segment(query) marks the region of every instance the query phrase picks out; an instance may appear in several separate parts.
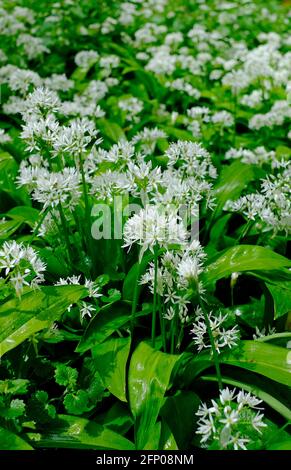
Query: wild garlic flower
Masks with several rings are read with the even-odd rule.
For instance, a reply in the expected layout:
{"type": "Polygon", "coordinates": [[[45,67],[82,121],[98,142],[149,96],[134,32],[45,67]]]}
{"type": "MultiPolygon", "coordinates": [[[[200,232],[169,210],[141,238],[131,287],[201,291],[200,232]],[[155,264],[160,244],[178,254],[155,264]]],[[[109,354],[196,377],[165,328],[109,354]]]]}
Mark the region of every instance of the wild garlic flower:
{"type": "Polygon", "coordinates": [[[55,155],[59,154],[68,153],[74,156],[78,156],[86,151],[88,146],[92,143],[98,144],[101,143],[102,139],[96,141],[96,137],[98,133],[93,122],[86,118],[79,119],[71,120],[70,125],[61,127],[59,131],[56,135],[54,140],[52,141],[53,151],[55,155]]]}
{"type": "Polygon", "coordinates": [[[223,110],[224,111],[219,111],[213,114],[211,118],[211,120],[213,123],[218,125],[222,127],[230,127],[234,125],[234,119],[232,115],[232,114],[227,111],[223,110]]]}
{"type": "Polygon", "coordinates": [[[240,159],[243,163],[250,164],[259,165],[268,164],[273,165],[276,155],[274,151],[268,151],[264,146],[260,146],[253,149],[246,149],[241,147],[237,149],[236,148],[232,148],[227,151],[225,155],[225,159],[240,159]]]}
{"type": "Polygon", "coordinates": [[[19,35],[16,42],[17,46],[22,46],[25,54],[27,55],[28,60],[36,59],[37,58],[45,53],[49,53],[50,51],[44,44],[41,38],[40,37],[36,37],[26,33],[24,33],[19,35]]]}
{"type": "Polygon", "coordinates": [[[57,208],[60,204],[65,208],[72,210],[78,202],[81,196],[80,183],[80,175],[75,168],[65,168],[59,172],[51,172],[45,168],[39,168],[30,174],[26,175],[27,172],[22,171],[18,179],[19,186],[26,185],[27,180],[29,183],[28,189],[32,192],[32,198],[43,205],[43,212],[48,208],[57,208]]]}
{"type": "Polygon", "coordinates": [[[47,267],[38,256],[37,252],[31,246],[26,246],[22,243],[18,243],[14,240],[8,242],[4,242],[0,249],[0,272],[3,271],[6,279],[15,290],[17,296],[20,296],[25,286],[36,287],[44,281],[43,273],[47,267]]]}
{"type": "Polygon", "coordinates": [[[149,249],[153,252],[155,246],[163,247],[167,248],[171,245],[175,244],[182,245],[186,242],[187,237],[187,233],[180,218],[176,212],[172,211],[167,211],[165,207],[157,205],[148,205],[138,213],[129,218],[125,224],[124,229],[124,243],[123,247],[130,247],[135,243],[139,244],[141,247],[140,259],[147,249],[149,249]]]}
{"type": "Polygon", "coordinates": [[[75,57],[75,61],[76,65],[84,69],[86,69],[90,67],[96,63],[99,57],[99,55],[96,51],[92,50],[85,50],[77,53],[75,57]]]}
{"type": "MultiPolygon", "coordinates": [[[[71,285],[77,285],[84,286],[87,290],[87,296],[91,299],[96,299],[103,295],[100,291],[100,286],[95,282],[86,278],[83,284],[81,281],[81,275],[74,275],[66,278],[60,278],[55,284],[56,286],[71,285]]],[[[90,319],[93,314],[97,312],[96,305],[94,305],[85,301],[80,301],[76,304],[80,311],[80,316],[83,320],[87,315],[90,319]]],[[[69,313],[73,307],[73,303],[68,308],[69,313]]]]}
{"type": "Polygon", "coordinates": [[[124,98],[118,101],[118,107],[124,112],[124,116],[126,120],[127,121],[131,121],[137,123],[140,119],[139,115],[143,109],[143,102],[137,98],[135,97],[131,97],[127,98],[124,98]]]}
{"type": "Polygon", "coordinates": [[[204,147],[199,143],[179,140],[175,143],[171,143],[164,155],[169,158],[168,165],[171,166],[177,165],[182,175],[185,174],[194,177],[195,179],[216,178],[217,174],[216,168],[212,164],[210,155],[204,147]]]}
{"type": "Polygon", "coordinates": [[[259,339],[264,338],[267,336],[272,335],[276,333],[276,328],[272,327],[269,326],[268,328],[264,327],[261,329],[260,329],[256,326],[255,330],[255,334],[253,334],[253,339],[256,340],[261,340],[259,339]]]}
{"type": "MultiPolygon", "coordinates": [[[[201,295],[204,291],[202,284],[198,278],[203,269],[203,261],[206,256],[198,240],[193,240],[189,246],[186,244],[180,247],[180,249],[173,251],[166,251],[163,255],[159,257],[159,261],[157,275],[157,292],[162,297],[165,308],[164,318],[170,322],[173,318],[178,317],[182,324],[188,323],[190,317],[188,308],[190,303],[188,296],[189,282],[192,286],[193,281],[192,278],[193,273],[191,271],[191,279],[187,278],[181,277],[180,267],[183,262],[191,257],[191,260],[197,262],[199,266],[199,273],[195,272],[195,285],[201,295]]],[[[154,288],[154,263],[151,262],[148,269],[145,274],[141,277],[140,284],[148,284],[150,290],[153,294],[154,288]]]]}
{"type": "Polygon", "coordinates": [[[201,441],[202,446],[213,450],[217,449],[226,450],[248,450],[248,445],[251,448],[252,443],[258,440],[262,434],[262,430],[268,426],[264,421],[264,415],[258,411],[262,409],[257,407],[262,401],[258,399],[254,396],[241,390],[237,394],[235,389],[231,390],[226,388],[220,391],[219,399],[215,400],[212,399],[209,407],[204,403],[201,404],[196,414],[198,417],[198,426],[196,433],[201,436],[201,441]]]}
{"type": "Polygon", "coordinates": [[[291,232],[291,224],[290,213],[291,209],[290,188],[290,169],[284,164],[282,168],[279,168],[279,172],[276,176],[272,174],[261,182],[261,193],[253,193],[242,196],[237,200],[227,202],[224,209],[241,213],[251,220],[256,221],[260,225],[264,224],[267,230],[273,230],[275,234],[279,231],[291,232]]]}
{"type": "Polygon", "coordinates": [[[29,116],[34,114],[38,116],[45,116],[51,113],[56,113],[60,108],[60,100],[58,94],[54,91],[42,86],[37,88],[31,93],[27,97],[25,104],[26,112],[29,116]]]}
{"type": "Polygon", "coordinates": [[[155,147],[158,140],[166,138],[166,133],[156,127],[151,129],[144,126],[143,130],[134,135],[134,136],[131,141],[134,145],[138,143],[139,144],[140,142],[141,146],[141,150],[143,154],[147,155],[153,153],[155,147]]]}
{"type": "MultiPolygon", "coordinates": [[[[239,329],[237,325],[236,325],[230,329],[224,327],[227,319],[227,315],[223,316],[221,313],[215,317],[212,312],[208,312],[208,316],[216,350],[219,354],[222,348],[227,347],[231,348],[238,345],[239,339],[239,329]]],[[[192,328],[191,333],[193,336],[194,344],[196,345],[199,352],[206,348],[211,349],[211,344],[206,323],[205,322],[204,315],[199,307],[196,311],[196,318],[192,328]]]]}

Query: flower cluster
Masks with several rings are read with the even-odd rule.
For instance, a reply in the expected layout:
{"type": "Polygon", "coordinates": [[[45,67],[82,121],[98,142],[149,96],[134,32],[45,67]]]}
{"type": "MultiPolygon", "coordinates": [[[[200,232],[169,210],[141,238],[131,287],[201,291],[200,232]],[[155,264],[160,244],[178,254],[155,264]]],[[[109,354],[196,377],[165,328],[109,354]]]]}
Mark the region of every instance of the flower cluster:
{"type": "Polygon", "coordinates": [[[43,273],[46,269],[46,265],[38,256],[37,252],[31,246],[26,246],[22,243],[18,243],[14,240],[12,241],[4,242],[0,249],[0,272],[4,278],[4,282],[8,282],[15,290],[17,296],[20,297],[25,286],[33,288],[44,282],[44,277],[43,273]]]}
{"type": "Polygon", "coordinates": [[[262,431],[267,425],[264,421],[264,415],[260,412],[261,408],[258,407],[262,401],[248,393],[241,390],[237,394],[235,389],[233,390],[226,388],[220,391],[219,400],[212,400],[210,408],[204,403],[200,405],[196,414],[199,418],[197,432],[201,437],[201,443],[205,447],[212,449],[237,450],[246,450],[260,438],[262,431]]]}

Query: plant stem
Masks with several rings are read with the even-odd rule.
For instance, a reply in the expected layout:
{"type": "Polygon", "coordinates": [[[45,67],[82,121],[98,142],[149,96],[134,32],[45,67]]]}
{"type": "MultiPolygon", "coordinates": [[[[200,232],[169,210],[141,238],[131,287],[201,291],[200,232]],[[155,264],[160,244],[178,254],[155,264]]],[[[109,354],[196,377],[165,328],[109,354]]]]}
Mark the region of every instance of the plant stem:
{"type": "Polygon", "coordinates": [[[62,227],[66,245],[70,262],[73,264],[72,259],[71,253],[71,249],[68,232],[67,228],[67,224],[63,209],[61,204],[60,202],[58,208],[60,213],[61,223],[62,227]]]}
{"type": "Polygon", "coordinates": [[[200,307],[202,311],[205,321],[208,333],[210,340],[213,357],[216,371],[219,389],[220,390],[222,390],[223,386],[222,379],[217,349],[216,351],[215,343],[210,323],[208,316],[208,312],[205,310],[202,299],[200,297],[199,301],[200,307]]]}
{"type": "Polygon", "coordinates": [[[157,302],[157,286],[158,266],[158,250],[156,245],[154,248],[154,292],[153,303],[152,324],[152,346],[154,349],[155,345],[156,326],[156,322],[157,302]]]}
{"type": "Polygon", "coordinates": [[[85,225],[86,243],[87,249],[93,265],[93,272],[94,270],[94,251],[92,245],[92,240],[90,228],[90,223],[91,210],[90,206],[88,193],[87,189],[86,178],[84,170],[83,161],[81,154],[79,157],[80,167],[80,169],[82,181],[82,185],[85,207],[85,225]]]}
{"type": "Polygon", "coordinates": [[[161,297],[162,296],[158,295],[158,307],[159,311],[160,325],[162,336],[163,351],[166,352],[166,336],[165,325],[165,321],[163,315],[161,301],[161,297]]]}
{"type": "Polygon", "coordinates": [[[42,215],[39,220],[34,230],[33,231],[30,241],[30,243],[32,243],[34,239],[37,235],[37,233],[43,222],[48,213],[48,210],[46,210],[42,215]]]}
{"type": "Polygon", "coordinates": [[[131,336],[133,336],[135,326],[136,316],[136,310],[138,301],[139,291],[139,281],[140,273],[141,261],[137,263],[137,272],[134,289],[132,305],[131,316],[131,336]]]}

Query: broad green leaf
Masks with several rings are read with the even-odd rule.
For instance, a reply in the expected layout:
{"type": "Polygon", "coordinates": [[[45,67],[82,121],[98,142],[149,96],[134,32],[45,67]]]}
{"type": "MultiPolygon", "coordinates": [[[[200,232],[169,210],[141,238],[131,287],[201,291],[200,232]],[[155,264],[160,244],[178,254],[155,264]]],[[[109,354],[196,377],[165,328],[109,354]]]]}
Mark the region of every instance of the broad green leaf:
{"type": "Polygon", "coordinates": [[[130,319],[129,315],[130,307],[120,302],[112,304],[109,304],[101,308],[97,314],[93,317],[85,331],[83,336],[76,349],[76,352],[82,353],[102,342],[110,336],[117,329],[123,326],[130,319]]]}
{"type": "Polygon", "coordinates": [[[94,365],[98,371],[102,379],[104,384],[112,394],[122,401],[127,402],[126,393],[126,365],[130,349],[131,339],[129,338],[112,338],[100,344],[92,349],[92,353],[94,365]]]}
{"type": "Polygon", "coordinates": [[[278,271],[282,270],[287,276],[288,272],[286,268],[291,267],[291,261],[284,257],[268,249],[261,246],[245,245],[238,245],[230,248],[221,253],[214,262],[210,263],[207,267],[205,274],[203,275],[204,281],[208,284],[214,283],[219,279],[230,276],[232,273],[237,272],[251,271],[255,275],[256,271],[278,271]]]}
{"type": "Polygon", "coordinates": [[[24,188],[17,188],[14,181],[18,171],[18,165],[13,157],[10,153],[6,152],[0,152],[0,192],[2,191],[8,194],[12,198],[19,204],[31,205],[31,201],[27,193],[24,188]]]}
{"type": "Polygon", "coordinates": [[[39,216],[40,212],[36,209],[31,207],[25,206],[16,206],[7,212],[6,215],[7,216],[16,221],[18,221],[22,223],[27,223],[30,227],[34,227],[39,218],[39,216]]]}
{"type": "Polygon", "coordinates": [[[184,449],[188,447],[193,437],[195,421],[195,412],[197,411],[200,401],[199,397],[193,391],[179,391],[177,394],[166,398],[165,402],[161,410],[161,415],[166,421],[173,434],[179,448],[180,449],[184,449]]]}
{"type": "Polygon", "coordinates": [[[25,340],[37,332],[50,326],[54,321],[58,320],[71,304],[75,303],[81,298],[86,295],[86,290],[81,286],[58,286],[56,287],[44,287],[36,291],[30,291],[24,294],[20,299],[14,298],[0,306],[0,357],[17,346],[25,340]]]}
{"type": "Polygon", "coordinates": [[[215,188],[216,206],[215,213],[215,217],[220,214],[225,204],[229,200],[233,200],[238,198],[249,182],[255,178],[254,170],[252,166],[242,163],[239,161],[235,161],[228,166],[224,166],[219,180],[215,188]]]}
{"type": "Polygon", "coordinates": [[[159,450],[161,449],[169,451],[172,450],[179,450],[173,434],[170,429],[165,420],[162,420],[161,431],[160,441],[159,445],[157,449],[159,450]]]}
{"type": "Polygon", "coordinates": [[[180,356],[171,355],[154,350],[146,343],[142,342],[133,353],[129,370],[129,395],[130,407],[135,419],[136,435],[136,445],[137,449],[144,449],[147,445],[149,437],[154,430],[159,413],[163,402],[164,396],[170,384],[171,373],[173,368],[180,356]]]}
{"type": "Polygon", "coordinates": [[[16,220],[0,220],[0,240],[6,240],[10,238],[18,229],[21,225],[22,224],[20,221],[16,220]]]}
{"type": "Polygon", "coordinates": [[[120,435],[95,422],[86,419],[68,415],[59,415],[57,420],[54,421],[51,427],[47,426],[43,433],[27,433],[28,438],[34,447],[43,448],[57,448],[85,449],[124,450],[133,450],[134,446],[132,442],[120,435]]]}
{"type": "Polygon", "coordinates": [[[109,139],[114,143],[116,143],[121,140],[126,140],[125,134],[124,133],[121,127],[116,123],[108,120],[104,118],[100,119],[99,118],[97,125],[101,132],[101,134],[109,139]]]}
{"type": "Polygon", "coordinates": [[[129,429],[133,426],[133,419],[131,414],[129,408],[119,401],[116,401],[112,407],[105,414],[98,417],[98,422],[118,433],[123,435],[127,433],[129,429]]]}
{"type": "Polygon", "coordinates": [[[275,319],[276,319],[287,313],[291,310],[291,286],[290,282],[277,282],[276,284],[266,283],[267,287],[272,295],[274,301],[275,319]]]}
{"type": "MultiPolygon", "coordinates": [[[[279,400],[255,385],[251,385],[238,380],[223,376],[223,383],[229,385],[242,389],[255,395],[262,400],[280,414],[289,421],[291,421],[291,410],[287,407],[279,400]]],[[[217,376],[207,376],[209,375],[200,377],[200,381],[213,382],[213,381],[217,382],[217,376]]]]}
{"type": "MultiPolygon", "coordinates": [[[[288,355],[289,354],[287,349],[258,341],[247,340],[241,341],[239,346],[229,351],[224,352],[219,355],[220,363],[239,367],[260,374],[282,384],[289,386],[291,378],[291,361],[288,355]]],[[[183,374],[187,376],[188,381],[192,380],[204,370],[214,364],[210,358],[209,353],[203,352],[198,355],[193,357],[192,361],[187,357],[188,361],[187,365],[184,369],[183,374]]]]}
{"type": "MultiPolygon", "coordinates": [[[[136,282],[139,282],[140,277],[143,275],[150,261],[151,261],[153,257],[152,253],[147,255],[144,255],[140,263],[135,263],[128,272],[124,280],[123,287],[123,299],[131,301],[133,299],[136,282]]],[[[141,288],[140,284],[138,284],[138,293],[140,292],[141,288]]]]}
{"type": "Polygon", "coordinates": [[[32,446],[29,444],[23,439],[18,436],[7,429],[0,427],[0,450],[34,450],[32,446]]]}

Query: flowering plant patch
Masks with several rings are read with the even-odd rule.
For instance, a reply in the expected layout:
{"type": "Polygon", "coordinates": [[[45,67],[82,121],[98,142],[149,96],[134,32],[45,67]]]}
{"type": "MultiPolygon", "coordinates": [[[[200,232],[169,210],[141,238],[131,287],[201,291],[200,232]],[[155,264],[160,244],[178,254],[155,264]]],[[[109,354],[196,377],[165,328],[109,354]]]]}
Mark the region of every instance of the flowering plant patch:
{"type": "Polygon", "coordinates": [[[211,450],[290,450],[290,345],[290,261],[286,254],[290,236],[290,104],[291,91],[290,12],[284,3],[274,0],[186,0],[90,0],[30,1],[0,0],[0,449],[15,450],[45,448],[136,450],[190,450],[200,447],[211,450]]]}

